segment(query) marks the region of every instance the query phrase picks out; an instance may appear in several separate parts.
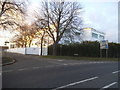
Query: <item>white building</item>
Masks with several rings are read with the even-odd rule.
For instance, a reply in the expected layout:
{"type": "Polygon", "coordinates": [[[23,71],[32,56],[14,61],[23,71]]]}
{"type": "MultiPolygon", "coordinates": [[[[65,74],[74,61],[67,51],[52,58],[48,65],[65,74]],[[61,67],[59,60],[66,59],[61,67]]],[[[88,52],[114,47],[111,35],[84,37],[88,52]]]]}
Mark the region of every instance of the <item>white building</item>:
{"type": "Polygon", "coordinates": [[[0,31],[0,46],[8,46],[9,47],[8,43],[9,45],[9,37],[10,39],[9,34],[10,36],[9,32],[4,30],[5,31],[1,30],[0,31]]]}
{"type": "Polygon", "coordinates": [[[98,31],[92,28],[83,28],[82,31],[82,40],[85,41],[98,41],[106,39],[105,38],[105,33],[98,31]]]}

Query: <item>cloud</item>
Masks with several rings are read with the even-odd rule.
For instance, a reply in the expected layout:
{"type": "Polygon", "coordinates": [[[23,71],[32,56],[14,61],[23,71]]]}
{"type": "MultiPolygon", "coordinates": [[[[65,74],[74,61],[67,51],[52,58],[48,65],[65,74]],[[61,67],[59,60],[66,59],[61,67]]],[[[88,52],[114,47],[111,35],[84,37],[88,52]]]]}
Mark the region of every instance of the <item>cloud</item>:
{"type": "MultiPolygon", "coordinates": [[[[118,5],[117,7],[118,3],[117,4],[118,0],[75,0],[78,1],[82,4],[84,12],[85,13],[81,16],[83,16],[84,24],[86,26],[95,28],[95,29],[106,33],[106,39],[110,40],[108,41],[117,42],[118,40],[118,5]]],[[[39,5],[38,6],[39,0],[33,1],[35,0],[31,0],[32,2],[31,8],[28,10],[33,11],[31,10],[36,9],[37,5],[38,7],[39,5]]],[[[30,15],[33,17],[33,14],[30,15]]]]}
{"type": "Polygon", "coordinates": [[[108,41],[117,42],[118,40],[118,10],[117,3],[115,2],[100,2],[102,3],[94,2],[91,2],[87,3],[83,3],[85,12],[84,15],[84,23],[85,25],[90,26],[98,30],[106,33],[106,39],[110,40],[108,41]]]}

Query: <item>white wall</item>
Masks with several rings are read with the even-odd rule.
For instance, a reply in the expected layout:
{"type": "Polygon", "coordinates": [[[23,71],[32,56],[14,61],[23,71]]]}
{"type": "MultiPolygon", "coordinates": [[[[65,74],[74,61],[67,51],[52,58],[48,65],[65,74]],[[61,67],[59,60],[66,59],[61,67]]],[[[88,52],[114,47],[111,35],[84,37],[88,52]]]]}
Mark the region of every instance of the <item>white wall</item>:
{"type": "Polygon", "coordinates": [[[92,39],[91,36],[91,30],[84,30],[83,33],[83,38],[84,42],[85,40],[89,40],[88,41],[92,39]]]}
{"type": "Polygon", "coordinates": [[[83,30],[83,41],[87,41],[85,40],[90,41],[97,41],[95,40],[100,41],[101,39],[99,37],[101,35],[105,37],[105,34],[100,33],[102,32],[97,31],[90,29],[92,30],[83,30]],[[92,33],[94,33],[98,34],[98,37],[99,38],[94,38],[92,37],[92,33]]]}
{"type": "Polygon", "coordinates": [[[13,49],[7,49],[8,52],[12,52],[16,53],[25,54],[25,48],[15,48],[13,49]]]}
{"type": "MultiPolygon", "coordinates": [[[[7,49],[8,52],[18,53],[23,54],[27,54],[40,55],[41,53],[41,49],[37,47],[29,47],[25,48],[17,48],[11,49],[7,49]]],[[[43,48],[43,53],[41,54],[45,56],[46,55],[48,55],[48,49],[47,48],[43,48]]]]}
{"type": "Polygon", "coordinates": [[[36,48],[32,47],[27,47],[26,50],[26,54],[32,54],[39,55],[39,48],[35,47],[36,48]]]}

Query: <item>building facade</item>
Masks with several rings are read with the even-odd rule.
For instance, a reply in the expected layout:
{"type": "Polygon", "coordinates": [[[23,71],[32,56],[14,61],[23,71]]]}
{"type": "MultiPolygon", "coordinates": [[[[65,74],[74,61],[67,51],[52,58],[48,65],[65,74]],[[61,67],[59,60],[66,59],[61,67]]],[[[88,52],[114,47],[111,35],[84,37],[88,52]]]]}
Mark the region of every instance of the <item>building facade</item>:
{"type": "Polygon", "coordinates": [[[105,33],[98,31],[92,28],[83,28],[82,31],[82,36],[81,36],[83,41],[98,41],[105,40],[105,33]]]}

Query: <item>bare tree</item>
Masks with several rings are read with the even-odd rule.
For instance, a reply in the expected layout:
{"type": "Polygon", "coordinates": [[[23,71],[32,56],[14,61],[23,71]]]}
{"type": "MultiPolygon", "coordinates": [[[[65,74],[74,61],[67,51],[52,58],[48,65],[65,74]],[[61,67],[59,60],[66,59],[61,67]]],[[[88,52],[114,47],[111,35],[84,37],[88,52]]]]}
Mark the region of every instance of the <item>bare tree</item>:
{"type": "Polygon", "coordinates": [[[24,13],[25,7],[25,2],[23,1],[19,1],[19,2],[16,0],[0,0],[0,28],[5,28],[9,26],[18,25],[18,22],[21,21],[21,16],[22,18],[24,13]]]}
{"type": "Polygon", "coordinates": [[[36,17],[35,15],[36,21],[34,23],[37,29],[38,34],[35,36],[38,38],[40,38],[40,43],[41,51],[41,55],[42,57],[43,47],[43,42],[45,45],[46,40],[45,37],[47,36],[48,37],[47,33],[46,35],[47,26],[47,22],[43,19],[40,17],[38,13],[36,13],[36,17]]]}
{"type": "Polygon", "coordinates": [[[40,44],[41,48],[41,55],[42,57],[43,49],[43,43],[45,34],[45,30],[44,29],[42,34],[41,32],[41,46],[40,44]]]}
{"type": "Polygon", "coordinates": [[[31,43],[36,36],[37,32],[36,34],[37,31],[35,26],[33,25],[24,25],[17,27],[17,33],[14,37],[14,38],[13,42],[16,43],[17,46],[20,47],[28,47],[26,46],[30,47],[31,45],[31,43]]]}
{"type": "Polygon", "coordinates": [[[43,7],[42,5],[44,15],[43,13],[43,16],[44,20],[46,20],[48,29],[47,29],[46,33],[47,32],[49,36],[53,39],[54,42],[53,47],[53,55],[57,55],[57,46],[59,42],[65,33],[67,33],[67,32],[76,34],[76,32],[79,32],[80,34],[80,30],[79,28],[82,22],[81,18],[79,17],[80,13],[81,8],[82,9],[80,4],[76,2],[66,2],[63,0],[62,2],[62,0],[59,2],[43,2],[43,7]]]}

